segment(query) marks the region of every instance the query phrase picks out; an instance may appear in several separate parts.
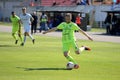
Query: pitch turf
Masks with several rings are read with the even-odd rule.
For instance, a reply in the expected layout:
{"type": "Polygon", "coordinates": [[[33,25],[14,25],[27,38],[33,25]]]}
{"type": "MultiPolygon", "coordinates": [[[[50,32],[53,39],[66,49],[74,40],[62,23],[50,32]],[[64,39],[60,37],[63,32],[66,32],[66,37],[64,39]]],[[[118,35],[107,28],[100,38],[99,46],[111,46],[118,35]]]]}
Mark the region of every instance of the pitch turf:
{"type": "Polygon", "coordinates": [[[80,68],[76,70],[65,70],[66,63],[69,62],[63,57],[62,50],[61,38],[52,37],[40,36],[35,36],[36,40],[36,42],[34,46],[29,38],[27,38],[27,41],[24,47],[19,46],[20,44],[19,42],[16,46],[14,43],[14,41],[13,39],[9,33],[0,33],[0,80],[119,80],[120,78],[120,44],[116,43],[98,42],[94,42],[79,40],[77,41],[80,47],[82,45],[87,45],[91,47],[93,51],[89,52],[85,51],[80,55],[75,55],[72,50],[71,54],[76,60],[80,65],[80,68]]]}

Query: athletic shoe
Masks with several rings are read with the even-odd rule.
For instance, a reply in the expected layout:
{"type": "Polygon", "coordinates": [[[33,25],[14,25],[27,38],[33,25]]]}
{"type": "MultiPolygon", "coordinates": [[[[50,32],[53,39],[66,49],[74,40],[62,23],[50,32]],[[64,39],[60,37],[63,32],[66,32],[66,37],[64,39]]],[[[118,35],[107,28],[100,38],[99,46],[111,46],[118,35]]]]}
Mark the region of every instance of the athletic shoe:
{"type": "Polygon", "coordinates": [[[24,43],[21,43],[21,46],[24,46],[24,43]]]}
{"type": "Polygon", "coordinates": [[[18,42],[18,40],[16,40],[15,43],[16,45],[18,42]]]}
{"type": "Polygon", "coordinates": [[[35,39],[32,40],[33,44],[35,44],[35,39]]]}
{"type": "Polygon", "coordinates": [[[90,51],[92,49],[86,46],[81,46],[86,48],[85,49],[85,50],[90,51]]]}
{"type": "Polygon", "coordinates": [[[74,66],[74,69],[78,69],[79,67],[78,63],[77,65],[76,63],[74,66]]]}

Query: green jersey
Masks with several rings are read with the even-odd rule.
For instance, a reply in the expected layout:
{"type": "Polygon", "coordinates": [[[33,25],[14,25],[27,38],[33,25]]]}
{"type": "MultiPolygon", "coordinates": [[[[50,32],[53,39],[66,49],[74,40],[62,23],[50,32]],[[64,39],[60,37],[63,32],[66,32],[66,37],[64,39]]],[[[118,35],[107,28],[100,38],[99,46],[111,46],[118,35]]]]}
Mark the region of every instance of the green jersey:
{"type": "Polygon", "coordinates": [[[15,27],[19,27],[19,23],[17,22],[21,19],[19,17],[15,15],[15,17],[13,17],[11,16],[10,18],[12,22],[14,28],[15,27]]]}
{"type": "Polygon", "coordinates": [[[66,42],[64,43],[74,41],[76,40],[74,34],[75,31],[81,29],[77,26],[78,25],[72,22],[69,23],[63,22],[61,24],[57,26],[57,29],[61,29],[62,31],[62,39],[63,43],[66,42]]]}

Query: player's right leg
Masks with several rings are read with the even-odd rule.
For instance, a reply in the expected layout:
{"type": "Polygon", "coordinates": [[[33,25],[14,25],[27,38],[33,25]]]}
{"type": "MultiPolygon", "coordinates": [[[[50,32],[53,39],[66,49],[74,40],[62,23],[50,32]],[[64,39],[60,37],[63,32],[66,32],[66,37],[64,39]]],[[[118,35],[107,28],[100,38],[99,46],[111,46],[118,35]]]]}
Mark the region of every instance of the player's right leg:
{"type": "Polygon", "coordinates": [[[15,40],[15,44],[19,43],[18,42],[18,38],[16,33],[12,33],[12,35],[15,40]]]}
{"type": "Polygon", "coordinates": [[[32,35],[28,32],[27,31],[27,35],[32,39],[33,45],[35,42],[35,40],[32,35]]]}
{"type": "Polygon", "coordinates": [[[30,35],[31,26],[28,26],[26,29],[26,35],[30,37],[32,39],[33,45],[35,42],[35,40],[31,34],[30,35]]]}
{"type": "Polygon", "coordinates": [[[74,58],[70,56],[68,51],[65,51],[64,53],[64,57],[69,61],[75,63],[73,64],[77,64],[77,62],[73,59],[74,58]]]}
{"type": "Polygon", "coordinates": [[[18,35],[21,41],[22,44],[23,41],[22,34],[21,29],[21,27],[19,31],[18,30],[18,35]]]}
{"type": "Polygon", "coordinates": [[[68,61],[73,62],[75,64],[74,67],[76,69],[80,68],[79,67],[78,63],[70,56],[68,51],[66,51],[65,50],[64,55],[68,61]]]}

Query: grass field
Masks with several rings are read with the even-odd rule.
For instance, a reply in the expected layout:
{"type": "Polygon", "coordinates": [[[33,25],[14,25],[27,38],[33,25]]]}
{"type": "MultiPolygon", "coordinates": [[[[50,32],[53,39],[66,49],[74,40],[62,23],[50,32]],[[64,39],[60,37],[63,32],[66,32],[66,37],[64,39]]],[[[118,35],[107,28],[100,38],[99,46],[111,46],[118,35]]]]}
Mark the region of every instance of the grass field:
{"type": "Polygon", "coordinates": [[[120,80],[120,44],[118,43],[97,42],[95,42],[79,40],[78,41],[79,46],[83,45],[87,45],[91,47],[92,49],[93,50],[89,52],[85,51],[80,55],[76,55],[72,50],[71,53],[71,54],[76,60],[80,65],[80,68],[76,70],[65,70],[66,63],[68,62],[64,57],[62,53],[62,49],[61,38],[52,37],[40,36],[36,35],[35,38],[36,38],[36,42],[34,46],[29,38],[27,38],[27,41],[24,47],[18,46],[21,44],[20,43],[17,45],[14,44],[14,41],[10,33],[0,33],[0,80],[120,80]]]}

